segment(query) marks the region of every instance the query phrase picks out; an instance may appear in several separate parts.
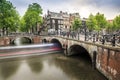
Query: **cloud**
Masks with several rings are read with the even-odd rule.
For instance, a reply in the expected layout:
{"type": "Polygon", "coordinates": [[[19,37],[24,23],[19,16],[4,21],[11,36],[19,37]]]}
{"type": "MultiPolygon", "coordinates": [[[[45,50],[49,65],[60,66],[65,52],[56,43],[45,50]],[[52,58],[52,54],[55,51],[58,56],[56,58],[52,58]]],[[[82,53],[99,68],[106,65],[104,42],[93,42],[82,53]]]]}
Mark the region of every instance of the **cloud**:
{"type": "Polygon", "coordinates": [[[12,2],[14,6],[21,7],[25,7],[29,4],[33,2],[30,0],[16,0],[18,1],[14,0],[8,0],[12,2]]]}
{"type": "Polygon", "coordinates": [[[101,6],[105,6],[108,7],[106,6],[111,7],[117,8],[120,7],[120,0],[98,0],[100,1],[96,0],[93,0],[95,4],[96,4],[101,7],[101,6]]]}
{"type": "Polygon", "coordinates": [[[73,13],[74,12],[79,12],[82,18],[83,17],[88,17],[90,13],[96,14],[98,12],[105,14],[106,17],[110,19],[110,18],[114,18],[116,15],[120,14],[120,0],[8,0],[12,2],[15,7],[16,5],[16,7],[20,14],[21,15],[23,16],[29,4],[33,3],[34,2],[38,2],[36,3],[40,4],[43,9],[43,14],[47,13],[47,10],[53,11],[57,12],[62,11],[73,13]]]}
{"type": "Polygon", "coordinates": [[[25,13],[30,3],[31,4],[35,2],[39,2],[39,0],[7,0],[13,3],[11,4],[15,5],[13,6],[16,7],[17,10],[22,17],[25,13]]]}
{"type": "Polygon", "coordinates": [[[115,16],[120,14],[120,0],[69,0],[70,4],[75,8],[79,8],[79,14],[80,12],[81,16],[86,17],[88,17],[88,14],[91,13],[96,14],[98,12],[105,14],[105,17],[106,15],[107,19],[111,19],[115,17],[115,16]]]}
{"type": "Polygon", "coordinates": [[[105,6],[109,6],[116,7],[116,8],[120,7],[120,0],[68,0],[71,2],[76,4],[74,5],[80,5],[84,6],[87,5],[85,6],[90,5],[98,7],[105,6]]]}

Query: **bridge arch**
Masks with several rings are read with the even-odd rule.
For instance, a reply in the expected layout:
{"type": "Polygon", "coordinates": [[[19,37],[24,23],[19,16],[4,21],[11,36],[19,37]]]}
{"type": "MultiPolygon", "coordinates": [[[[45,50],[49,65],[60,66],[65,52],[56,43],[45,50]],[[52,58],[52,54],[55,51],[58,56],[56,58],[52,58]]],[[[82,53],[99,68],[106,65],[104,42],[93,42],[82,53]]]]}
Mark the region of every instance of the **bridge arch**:
{"type": "Polygon", "coordinates": [[[10,41],[11,44],[15,44],[16,46],[16,42],[22,40],[20,39],[24,40],[20,43],[26,43],[24,44],[33,43],[33,39],[29,37],[14,37],[16,38],[12,38],[10,41]]]}
{"type": "Polygon", "coordinates": [[[78,55],[76,56],[80,55],[79,56],[88,60],[90,60],[91,63],[92,61],[92,59],[88,51],[82,46],[78,44],[75,44],[71,45],[71,46],[67,48],[67,56],[71,56],[78,55]]]}
{"type": "Polygon", "coordinates": [[[62,46],[61,42],[57,39],[53,38],[50,42],[51,43],[56,43],[61,49],[62,47],[62,46]]]}
{"type": "Polygon", "coordinates": [[[47,39],[42,39],[42,43],[47,43],[48,42],[47,39]]]}

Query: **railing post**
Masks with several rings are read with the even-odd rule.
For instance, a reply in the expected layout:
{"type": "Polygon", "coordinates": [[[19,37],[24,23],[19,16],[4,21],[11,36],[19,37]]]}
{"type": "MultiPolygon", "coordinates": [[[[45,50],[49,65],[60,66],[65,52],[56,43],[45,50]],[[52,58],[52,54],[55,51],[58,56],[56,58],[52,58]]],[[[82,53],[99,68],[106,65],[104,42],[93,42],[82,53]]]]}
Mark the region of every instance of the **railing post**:
{"type": "Polygon", "coordinates": [[[78,33],[78,41],[79,39],[79,31],[78,33]]]}
{"type": "Polygon", "coordinates": [[[112,46],[115,46],[115,33],[113,36],[112,42],[112,46]]]}
{"type": "Polygon", "coordinates": [[[102,43],[104,46],[105,40],[104,35],[103,34],[102,43]]]}
{"type": "Polygon", "coordinates": [[[95,42],[95,34],[93,34],[93,42],[95,42]]]}

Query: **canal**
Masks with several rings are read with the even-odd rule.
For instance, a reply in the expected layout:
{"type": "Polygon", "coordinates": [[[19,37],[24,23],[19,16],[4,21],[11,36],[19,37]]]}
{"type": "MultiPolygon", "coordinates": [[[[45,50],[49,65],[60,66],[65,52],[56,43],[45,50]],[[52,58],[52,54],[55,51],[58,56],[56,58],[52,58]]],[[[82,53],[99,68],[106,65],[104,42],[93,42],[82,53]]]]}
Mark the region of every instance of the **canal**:
{"type": "Polygon", "coordinates": [[[0,60],[0,80],[107,80],[103,75],[96,70],[91,67],[91,64],[82,58],[74,56],[75,57],[65,57],[63,54],[59,53],[49,53],[51,54],[47,54],[36,56],[22,57],[16,58],[4,59],[0,60]]]}
{"type": "MultiPolygon", "coordinates": [[[[103,76],[100,72],[95,69],[93,69],[91,65],[92,65],[90,60],[86,57],[75,55],[77,56],[66,57],[63,52],[57,52],[53,50],[54,51],[49,52],[48,48],[44,48],[45,52],[38,52],[39,51],[43,50],[43,48],[40,48],[37,52],[37,54],[36,56],[36,52],[35,52],[31,49],[25,49],[21,52],[19,51],[21,53],[25,52],[24,53],[24,54],[12,57],[2,58],[0,60],[0,80],[107,80],[107,78],[103,76]],[[33,52],[35,53],[28,54],[29,53],[33,51],[33,52]]],[[[9,50],[4,53],[4,54],[8,54],[10,53],[9,50]]],[[[11,53],[14,53],[14,51],[11,51],[11,53]]],[[[4,57],[2,56],[0,56],[0,57],[4,57]]],[[[39,48],[35,49],[36,50],[39,48]]],[[[15,52],[16,53],[17,49],[15,52]]]]}

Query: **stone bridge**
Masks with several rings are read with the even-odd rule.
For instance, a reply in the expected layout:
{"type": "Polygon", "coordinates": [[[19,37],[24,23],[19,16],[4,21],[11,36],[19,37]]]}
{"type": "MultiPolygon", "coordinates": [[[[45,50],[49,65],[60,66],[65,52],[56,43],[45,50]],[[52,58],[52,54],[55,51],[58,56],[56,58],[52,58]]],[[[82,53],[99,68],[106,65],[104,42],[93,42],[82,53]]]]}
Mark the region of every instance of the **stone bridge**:
{"type": "Polygon", "coordinates": [[[115,47],[108,45],[104,45],[97,43],[83,41],[71,39],[69,38],[60,37],[56,36],[47,36],[45,37],[41,37],[42,41],[44,42],[48,42],[57,43],[62,47],[64,48],[65,55],[69,56],[74,55],[81,54],[85,54],[85,55],[90,57],[92,64],[93,67],[97,69],[103,74],[110,80],[120,80],[120,47],[115,47]]]}
{"type": "Polygon", "coordinates": [[[69,38],[54,36],[41,36],[31,35],[27,36],[29,35],[25,35],[23,36],[12,36],[0,37],[0,46],[7,45],[8,45],[18,37],[23,37],[27,38],[32,41],[30,42],[37,43],[45,42],[58,43],[64,50],[64,52],[66,56],[78,55],[80,54],[81,56],[81,54],[85,56],[87,56],[87,58],[91,58],[89,60],[91,61],[93,68],[95,68],[101,72],[103,74],[110,80],[120,80],[120,47],[118,47],[114,46],[114,47],[110,45],[103,45],[99,43],[88,42],[79,40],[77,40],[69,38]]]}
{"type": "Polygon", "coordinates": [[[41,37],[40,36],[32,35],[19,35],[15,36],[8,36],[0,37],[0,46],[4,46],[9,45],[12,43],[14,43],[14,41],[18,38],[24,38],[28,40],[32,43],[40,43],[41,39],[41,37]]]}

